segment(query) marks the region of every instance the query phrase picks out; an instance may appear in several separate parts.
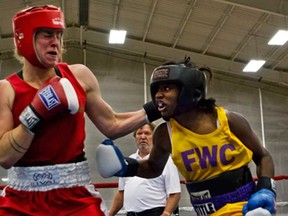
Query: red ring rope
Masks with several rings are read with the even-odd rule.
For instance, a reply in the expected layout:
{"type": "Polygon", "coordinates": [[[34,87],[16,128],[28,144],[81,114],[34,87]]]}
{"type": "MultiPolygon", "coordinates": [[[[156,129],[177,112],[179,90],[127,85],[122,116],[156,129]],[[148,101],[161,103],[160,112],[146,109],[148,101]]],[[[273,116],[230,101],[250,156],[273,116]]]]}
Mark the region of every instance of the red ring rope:
{"type": "MultiPolygon", "coordinates": [[[[92,184],[96,187],[94,188],[117,188],[118,186],[118,182],[104,182],[100,183],[94,183],[92,184]]],[[[280,176],[275,176],[274,179],[276,181],[283,180],[287,180],[288,178],[288,176],[284,175],[278,175],[280,176]]],[[[0,190],[3,190],[4,189],[5,185],[0,185],[0,190]]],[[[181,184],[185,184],[185,180],[180,180],[180,182],[181,184]]],[[[257,177],[256,178],[255,176],[254,181],[257,181],[257,177]]]]}

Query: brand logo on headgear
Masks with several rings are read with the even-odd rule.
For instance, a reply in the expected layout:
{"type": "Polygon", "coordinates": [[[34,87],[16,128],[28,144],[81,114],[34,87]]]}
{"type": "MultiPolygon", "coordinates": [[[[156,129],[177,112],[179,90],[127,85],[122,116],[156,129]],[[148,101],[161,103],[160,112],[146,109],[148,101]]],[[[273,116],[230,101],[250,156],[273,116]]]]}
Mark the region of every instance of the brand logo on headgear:
{"type": "Polygon", "coordinates": [[[156,69],[153,73],[153,80],[156,80],[165,79],[169,78],[169,74],[170,70],[169,68],[158,68],[160,69],[156,69]]]}
{"type": "Polygon", "coordinates": [[[62,19],[60,18],[56,18],[52,19],[53,24],[56,25],[64,25],[64,23],[62,19]]]}

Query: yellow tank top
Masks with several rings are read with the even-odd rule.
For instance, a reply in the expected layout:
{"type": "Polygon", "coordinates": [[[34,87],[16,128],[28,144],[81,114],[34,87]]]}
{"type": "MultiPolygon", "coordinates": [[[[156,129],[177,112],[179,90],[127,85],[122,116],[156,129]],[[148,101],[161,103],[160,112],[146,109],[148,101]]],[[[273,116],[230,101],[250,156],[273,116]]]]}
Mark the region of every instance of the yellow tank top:
{"type": "Polygon", "coordinates": [[[248,164],[252,159],[252,151],[247,148],[229,129],[228,120],[224,108],[220,107],[217,107],[218,120],[220,124],[218,128],[211,133],[202,135],[195,133],[180,125],[177,121],[172,118],[170,120],[172,147],[172,158],[179,171],[187,182],[198,181],[211,178],[218,175],[223,172],[236,169],[248,164]]]}

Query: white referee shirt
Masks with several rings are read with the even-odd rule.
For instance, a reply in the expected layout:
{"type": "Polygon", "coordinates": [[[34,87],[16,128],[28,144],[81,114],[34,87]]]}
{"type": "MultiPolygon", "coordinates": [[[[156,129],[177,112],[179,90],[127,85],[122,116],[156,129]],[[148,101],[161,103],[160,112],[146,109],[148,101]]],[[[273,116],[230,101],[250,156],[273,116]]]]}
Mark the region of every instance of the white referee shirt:
{"type": "MultiPolygon", "coordinates": [[[[170,156],[166,165],[161,175],[155,178],[149,179],[137,177],[123,177],[119,178],[119,182],[118,191],[124,191],[124,202],[123,204],[125,211],[141,212],[142,211],[157,207],[165,207],[169,194],[177,193],[181,192],[180,181],[178,171],[170,156]]],[[[129,156],[137,160],[141,160],[141,158],[138,154],[138,149],[137,152],[129,156]]],[[[148,158],[150,156],[148,155],[142,159],[148,158]]]]}

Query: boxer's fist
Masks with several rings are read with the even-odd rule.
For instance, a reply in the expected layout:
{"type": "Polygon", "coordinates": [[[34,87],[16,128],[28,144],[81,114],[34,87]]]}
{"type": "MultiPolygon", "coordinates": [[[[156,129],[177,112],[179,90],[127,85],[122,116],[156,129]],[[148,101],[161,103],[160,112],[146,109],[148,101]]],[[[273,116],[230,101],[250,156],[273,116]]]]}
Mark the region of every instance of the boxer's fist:
{"type": "Polygon", "coordinates": [[[137,161],[137,160],[130,158],[124,157],[119,149],[116,145],[114,145],[113,141],[109,139],[105,139],[101,144],[100,143],[96,150],[96,162],[97,168],[99,173],[102,177],[107,178],[114,176],[122,177],[133,176],[137,173],[139,165],[137,161]]]}
{"type": "Polygon", "coordinates": [[[30,131],[35,132],[37,124],[39,126],[40,121],[52,118],[58,114],[64,112],[69,112],[74,115],[79,109],[79,104],[77,95],[72,85],[68,79],[64,78],[57,77],[53,77],[42,85],[37,92],[32,101],[30,105],[25,108],[19,117],[19,119],[30,131]]]}
{"type": "Polygon", "coordinates": [[[162,117],[161,114],[156,107],[152,101],[148,102],[143,105],[143,107],[146,113],[147,123],[150,123],[162,117]]]}
{"type": "Polygon", "coordinates": [[[247,204],[244,205],[243,210],[243,215],[245,215],[250,211],[256,209],[260,207],[267,210],[272,214],[275,214],[276,210],[275,203],[275,193],[268,189],[262,189],[252,194],[252,195],[250,199],[248,200],[247,204]]]}
{"type": "Polygon", "coordinates": [[[257,208],[246,213],[245,216],[271,216],[272,214],[267,210],[260,207],[258,208],[257,208]]]}

